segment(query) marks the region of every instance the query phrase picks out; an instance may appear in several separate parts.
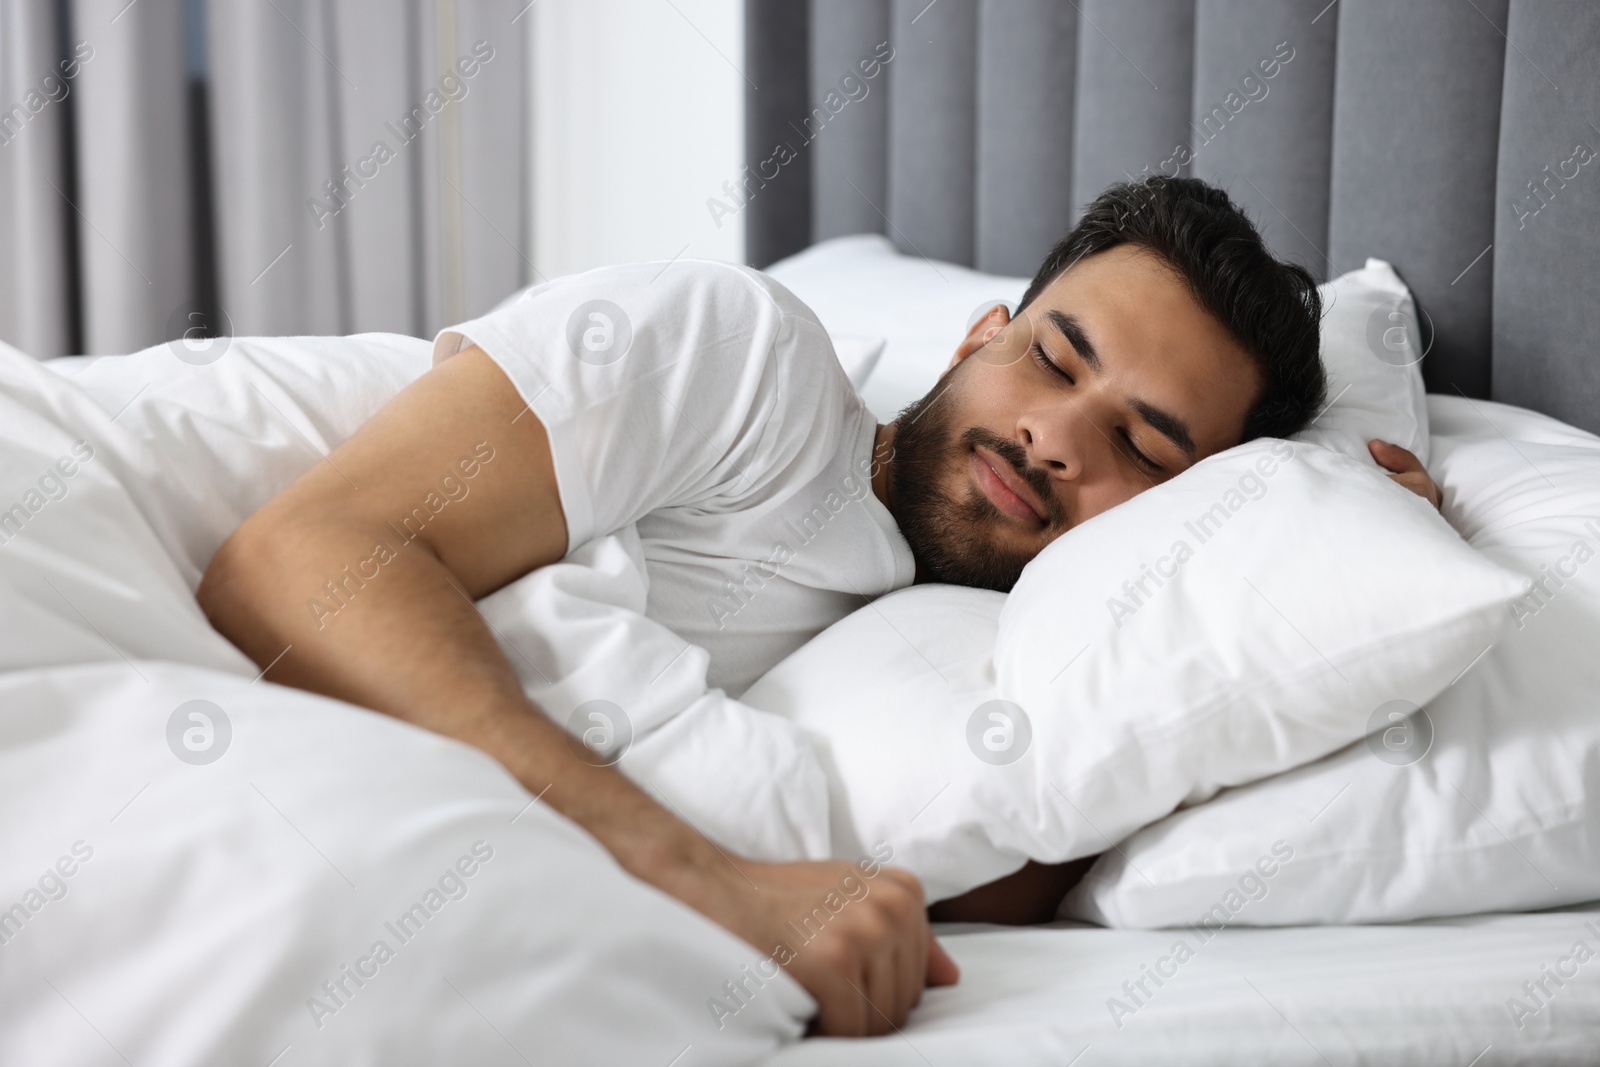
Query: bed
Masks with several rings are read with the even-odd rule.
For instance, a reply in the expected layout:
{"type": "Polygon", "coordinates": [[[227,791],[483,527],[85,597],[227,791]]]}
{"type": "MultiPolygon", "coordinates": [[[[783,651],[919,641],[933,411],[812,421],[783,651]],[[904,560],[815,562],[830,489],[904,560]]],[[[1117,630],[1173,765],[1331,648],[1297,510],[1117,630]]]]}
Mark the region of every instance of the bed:
{"type": "MultiPolygon", "coordinates": [[[[208,555],[240,518],[309,465],[429,362],[426,342],[373,334],[349,339],[232,339],[227,364],[188,366],[163,347],[131,357],[5,364],[7,394],[43,394],[38,410],[96,427],[100,449],[67,481],[78,512],[40,510],[41,538],[7,544],[0,561],[9,591],[4,647],[6,827],[15,904],[37,887],[41,908],[0,928],[9,965],[0,980],[9,1019],[0,1048],[18,1062],[100,1062],[108,1053],[178,1062],[529,1062],[928,1063],[1588,1063],[1600,1019],[1600,992],[1576,946],[1600,947],[1600,910],[1585,904],[1518,913],[1328,926],[1114,929],[1072,920],[1026,929],[947,924],[936,931],[964,971],[959,986],[932,991],[901,1033],[878,1040],[796,1039],[806,1000],[795,988],[768,985],[722,1030],[704,1004],[750,964],[749,947],[619,873],[604,854],[477,752],[359,709],[258,682],[259,672],[208,629],[188,596],[208,555]],[[1148,975],[1182,938],[1196,953],[1158,987],[1148,975]],[[16,568],[17,552],[41,541],[50,548],[16,568]],[[533,903],[541,923],[511,923],[533,903]]],[[[718,770],[721,797],[748,787],[737,822],[761,822],[767,771],[784,767],[784,750],[767,735],[743,735],[689,767],[689,777],[718,770]],[[738,752],[761,772],[747,787],[725,771],[738,752]]],[[[838,282],[849,269],[927,271],[870,236],[826,243],[777,271],[803,290],[808,262],[838,282]]],[[[529,656],[554,675],[518,610],[538,593],[528,583],[482,603],[514,662],[529,656]]],[[[1435,442],[1501,440],[1461,402],[1434,399],[1435,442]]],[[[43,419],[20,429],[43,457],[71,451],[70,432],[53,442],[43,419]]],[[[678,652],[638,642],[646,673],[678,652]]],[[[1497,406],[1495,423],[1520,439],[1530,435],[1497,406]]],[[[1571,844],[1576,864],[1594,855],[1590,833],[1571,844]]],[[[672,767],[645,771],[670,798],[672,767]]],[[[1018,279],[969,278],[990,294],[1018,279]]],[[[883,306],[895,287],[881,278],[874,292],[883,306]]],[[[1547,867],[1564,886],[1585,876],[1547,867]]]]}
{"type": "MultiPolygon", "coordinates": [[[[468,1055],[475,1062],[668,1062],[880,1063],[1591,1062],[1600,995],[1576,946],[1600,947],[1600,911],[1580,903],[1513,914],[1470,914],[1472,896],[1433,904],[1454,918],[1195,930],[1193,924],[1123,917],[1115,930],[1071,919],[1032,929],[943,925],[937,932],[965,972],[958,987],[932,991],[901,1033],[877,1041],[795,1040],[807,1001],[795,987],[768,983],[721,1029],[705,1003],[751,966],[749,947],[619,873],[604,854],[477,752],[359,709],[258,682],[260,672],[206,627],[189,594],[215,545],[263,499],[312,464],[430,361],[427,343],[384,334],[341,339],[231,339],[214,364],[187,364],[164,346],[128,357],[76,358],[39,366],[16,355],[2,368],[16,434],[36,455],[14,465],[26,474],[93,438],[61,501],[48,503],[0,556],[11,609],[4,623],[6,831],[21,922],[0,926],[10,966],[0,979],[9,1014],[0,1049],[18,1061],[96,1062],[113,1049],[137,1063],[155,1054],[174,1062],[421,1062],[468,1055]],[[1183,939],[1196,953],[1158,987],[1149,976],[1183,939]],[[541,922],[517,925],[532,900],[541,922]]],[[[918,333],[881,336],[871,315],[953,330],[982,294],[1012,298],[1021,281],[902,256],[878,236],[827,241],[774,270],[856,340],[862,389],[892,405],[895,380],[872,375],[899,360],[904,389],[935,373],[918,333]],[[954,303],[915,279],[936,269],[971,291],[954,303]]],[[[671,746],[639,746],[628,765],[695,822],[728,836],[774,821],[771,781],[806,777],[787,734],[731,729],[723,707],[686,699],[678,718],[703,715],[699,759],[674,765],[671,746]],[[724,823],[684,781],[716,775],[715,801],[738,812],[724,823]]],[[[531,693],[567,668],[541,651],[538,621],[523,609],[561,587],[564,567],[625,579],[620,547],[600,545],[480,603],[531,693]]],[[[1432,398],[1439,477],[1452,486],[1451,447],[1500,446],[1506,433],[1541,464],[1541,432],[1498,404],[1485,424],[1469,400],[1432,398]]],[[[1533,853],[1569,893],[1593,878],[1593,819],[1577,810],[1568,871],[1533,853]]],[[[645,677],[680,659],[680,647],[642,630],[630,636],[645,677]]],[[[1570,744],[1585,783],[1594,775],[1592,731],[1570,744]]],[[[1513,859],[1489,857],[1497,879],[1523,894],[1513,859]]],[[[1340,775],[1347,752],[1295,773],[1340,775]]],[[[1487,746],[1441,732],[1439,750],[1487,746]]],[[[1320,809],[1288,814],[1327,827],[1320,809]]],[[[1206,814],[1228,796],[1168,820],[1206,814]]]]}

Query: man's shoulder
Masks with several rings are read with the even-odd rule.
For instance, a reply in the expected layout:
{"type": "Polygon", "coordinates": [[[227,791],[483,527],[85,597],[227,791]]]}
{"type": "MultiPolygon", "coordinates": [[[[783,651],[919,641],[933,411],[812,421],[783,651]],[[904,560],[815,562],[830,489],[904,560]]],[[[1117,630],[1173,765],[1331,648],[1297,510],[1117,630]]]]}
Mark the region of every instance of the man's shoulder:
{"type": "Polygon", "coordinates": [[[608,290],[618,297],[637,301],[642,305],[684,308],[687,301],[714,300],[726,308],[748,313],[764,309],[783,318],[796,318],[810,324],[823,334],[821,323],[811,308],[770,275],[749,266],[718,260],[674,259],[611,265],[560,278],[529,291],[530,295],[551,289],[568,288],[575,292],[608,290]]]}
{"type": "Polygon", "coordinates": [[[681,305],[685,299],[713,297],[741,304],[776,304],[765,275],[751,268],[729,262],[678,258],[666,260],[648,260],[607,265],[555,278],[528,291],[528,297],[559,293],[573,294],[605,291],[620,299],[629,299],[653,305],[681,305]]]}
{"type": "Polygon", "coordinates": [[[712,306],[723,325],[743,324],[753,331],[765,323],[794,319],[813,336],[827,337],[814,311],[774,278],[755,268],[724,261],[677,258],[607,265],[550,279],[506,299],[490,314],[535,303],[541,306],[579,304],[602,298],[614,302],[630,317],[690,317],[684,313],[712,306]]]}
{"type": "MultiPolygon", "coordinates": [[[[684,272],[670,287],[679,306],[692,306],[704,299],[699,317],[704,326],[688,357],[699,364],[695,379],[742,380],[742,387],[732,392],[709,390],[736,409],[715,413],[753,427],[766,463],[786,471],[786,478],[807,478],[821,470],[833,453],[852,448],[864,406],[839,361],[829,335],[813,311],[783,285],[758,269],[718,261],[677,261],[657,279],[665,283],[677,270],[684,272]]],[[[704,411],[711,396],[684,398],[683,405],[704,411]]]]}
{"type": "Polygon", "coordinates": [[[813,405],[839,406],[857,399],[836,356],[829,336],[813,310],[775,279],[751,267],[714,260],[677,260],[611,266],[585,276],[598,291],[611,290],[626,310],[630,301],[648,315],[662,315],[692,328],[692,337],[686,337],[695,360],[723,365],[729,373],[760,360],[783,382],[787,401],[813,405]]]}
{"type": "MultiPolygon", "coordinates": [[[[859,401],[834,352],[831,339],[813,311],[786,288],[760,270],[724,261],[679,259],[611,265],[553,279],[531,289],[468,327],[497,342],[490,352],[527,352],[535,363],[544,365],[552,352],[570,350],[592,368],[581,373],[585,389],[627,389],[649,380],[687,414],[705,412],[708,405],[742,409],[758,420],[801,421],[821,433],[838,424],[859,401]],[[552,330],[566,343],[549,346],[552,330]]],[[[733,411],[706,412],[724,422],[733,411]]]]}

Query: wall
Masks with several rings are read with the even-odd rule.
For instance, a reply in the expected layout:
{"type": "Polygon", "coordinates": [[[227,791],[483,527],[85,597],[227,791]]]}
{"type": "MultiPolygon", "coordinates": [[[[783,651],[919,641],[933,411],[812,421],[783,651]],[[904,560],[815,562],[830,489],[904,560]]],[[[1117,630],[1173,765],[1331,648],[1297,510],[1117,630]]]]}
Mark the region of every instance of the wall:
{"type": "Polygon", "coordinates": [[[534,263],[544,278],[615,262],[682,257],[743,261],[744,228],[742,211],[714,220],[707,199],[729,200],[721,187],[738,177],[741,160],[744,78],[742,5],[736,0],[538,0],[524,16],[533,19],[534,263]]]}

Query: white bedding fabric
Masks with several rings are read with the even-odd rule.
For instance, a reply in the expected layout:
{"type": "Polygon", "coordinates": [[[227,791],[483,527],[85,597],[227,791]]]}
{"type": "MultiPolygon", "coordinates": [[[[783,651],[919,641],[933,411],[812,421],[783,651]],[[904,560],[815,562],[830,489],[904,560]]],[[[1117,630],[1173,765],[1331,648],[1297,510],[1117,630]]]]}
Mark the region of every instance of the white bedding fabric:
{"type": "MultiPolygon", "coordinates": [[[[1011,874],[1028,859],[1052,864],[1098,853],[1183,805],[1199,805],[1222,789],[1279,774],[1342,748],[1369,732],[1373,711],[1399,697],[1423,703],[1442,691],[1510,627],[1510,599],[1527,591],[1527,579],[1476,554],[1428,504],[1367,464],[1314,444],[1259,440],[1230,450],[1067,532],[1031,562],[1010,594],[934,585],[899,590],[860,609],[802,647],[743,695],[749,704],[787,716],[804,729],[829,763],[834,849],[849,859],[866,843],[885,840],[937,901],[1011,874]]],[[[1215,901],[1190,894],[1188,919],[1215,901]]]]}
{"type": "MultiPolygon", "coordinates": [[[[718,1033],[704,1003],[758,954],[697,915],[622,874],[591,839],[535,802],[481,753],[356,708],[270,685],[204,626],[186,592],[231,526],[336,443],[427,362],[424,341],[372,338],[235,342],[230,352],[265,376],[230,377],[180,363],[159,349],[126,360],[63,364],[85,393],[39,385],[50,372],[7,362],[10,393],[26,378],[49,394],[31,418],[70,425],[52,440],[12,417],[4,422],[3,504],[17,498],[82,427],[94,431],[96,456],[40,514],[31,556],[0,546],[0,578],[10,607],[5,637],[43,642],[48,629],[81,665],[23,672],[18,644],[0,643],[0,690],[0,909],[21,902],[29,916],[0,947],[0,1063],[270,1063],[528,1063],[754,1063],[796,1035],[809,1000],[788,980],[769,983],[718,1033]],[[317,1028],[307,1004],[480,839],[496,851],[415,937],[317,1028]],[[225,707],[234,735],[222,760],[193,767],[168,748],[167,721],[180,704],[199,697],[225,707]],[[66,876],[45,876],[79,842],[93,853],[66,876]],[[67,539],[73,529],[106,550],[105,566],[67,539]],[[175,656],[202,657],[203,667],[151,662],[175,656]],[[327,358],[334,349],[361,354],[353,363],[327,358]],[[369,380],[361,358],[389,368],[369,380]],[[151,550],[170,562],[141,571],[151,550]]],[[[1467,1065],[1489,1044],[1482,1062],[1589,1063],[1600,1018],[1600,963],[1588,962],[1518,1029],[1506,1002],[1583,942],[1600,952],[1600,915],[1540,914],[1349,929],[1225,930],[1118,1029],[1106,1001],[1169,951],[1178,932],[1074,928],[943,931],[965,975],[957,988],[932,991],[901,1036],[869,1042],[808,1041],[780,1052],[771,1063],[1114,1063],[1365,1062],[1467,1065]]],[[[653,756],[646,736],[627,757],[667,797],[709,796],[692,815],[712,836],[743,834],[809,853],[817,784],[801,754],[773,775],[783,730],[732,703],[700,711],[709,725],[679,757],[653,756]],[[727,731],[718,715],[733,716],[760,739],[727,731]],[[766,763],[729,753],[767,743],[766,763]]],[[[645,724],[692,722],[663,709],[697,700],[695,652],[635,619],[609,638],[639,643],[632,676],[666,688],[645,724]]],[[[553,704],[566,675],[595,665],[562,657],[508,625],[499,634],[527,683],[545,666],[553,704]]],[[[619,599],[637,595],[622,576],[635,549],[623,537],[595,543],[590,578],[619,599]]],[[[557,569],[495,596],[564,595],[557,569]]]]}
{"type": "Polygon", "coordinates": [[[891,421],[906,404],[926,394],[945,367],[976,313],[1002,303],[1014,308],[1027,287],[1028,279],[988,275],[963,266],[901,254],[886,236],[861,233],[820,242],[767,268],[767,272],[807,304],[834,338],[861,336],[885,339],[885,343],[865,384],[856,382],[862,398],[881,422],[891,421]]]}
{"type": "Polygon", "coordinates": [[[1276,925],[1402,921],[1421,917],[1555,907],[1600,898],[1600,671],[1594,658],[1600,631],[1600,438],[1522,408],[1452,396],[1430,396],[1434,458],[1430,468],[1444,495],[1444,514],[1477,553],[1536,582],[1534,589],[1508,606],[1509,631],[1403,727],[1391,726],[1315,763],[1223,794],[1144,829],[1104,855],[1064,903],[1061,916],[1117,926],[1161,926],[1195,919],[1218,906],[1237,923],[1276,925]],[[1280,839],[1295,855],[1264,885],[1254,878],[1240,890],[1240,877],[1280,839]]]}
{"type": "Polygon", "coordinates": [[[624,874],[594,840],[526,794],[501,768],[476,750],[349,705],[243,677],[174,664],[116,662],[0,676],[0,909],[24,908],[0,944],[0,1063],[8,1065],[307,1065],[665,1064],[691,1046],[681,1063],[745,1064],[796,1036],[810,998],[782,974],[718,1031],[703,1002],[761,954],[711,922],[624,874]],[[228,748],[213,764],[189,765],[168,749],[168,717],[196,698],[216,704],[232,726],[228,748]],[[426,909],[403,930],[395,925],[415,904],[426,909]],[[471,873],[441,882],[464,856],[471,873]],[[337,998],[322,984],[344,982],[337,998]]]}
{"type": "Polygon", "coordinates": [[[1124,931],[1064,924],[1046,928],[947,927],[938,933],[964,972],[959,986],[931,991],[899,1035],[876,1040],[807,1040],[766,1060],[767,1067],[1146,1067],[1165,1063],[1195,1067],[1343,1067],[1349,1063],[1392,1067],[1472,1067],[1593,1065],[1600,1031],[1600,907],[1580,911],[1488,916],[1393,926],[1226,929],[1205,944],[1183,930],[1124,931]],[[1152,994],[1116,1023],[1107,1002],[1114,997],[1133,1007],[1123,987],[1168,956],[1179,937],[1187,937],[1195,953],[1158,987],[1146,980],[1152,994]],[[1543,980],[1553,995],[1534,1003],[1521,985],[1543,980]],[[1542,975],[1546,967],[1576,974],[1559,986],[1542,975]],[[1514,997],[1536,1013],[1514,1016],[1507,1000],[1514,997]],[[1572,954],[1579,941],[1595,954],[1582,964],[1572,954]]]}
{"type": "MultiPolygon", "coordinates": [[[[821,765],[794,725],[707,688],[707,653],[643,614],[648,587],[639,535],[631,527],[578,547],[568,559],[509,584],[479,605],[530,698],[563,723],[597,692],[624,710],[633,739],[618,767],[721,845],[758,859],[822,858],[829,854],[826,787],[821,765]]],[[[68,384],[29,361],[16,366],[33,377],[72,424],[93,429],[99,457],[86,467],[116,475],[160,542],[124,552],[127,561],[168,556],[192,592],[218,546],[241,521],[350,434],[386,400],[430,366],[431,345],[413,338],[372,333],[348,338],[235,338],[217,363],[190,367],[160,345],[122,358],[52,363],[68,384]]],[[[14,656],[15,664],[80,661],[84,655],[115,658],[105,644],[89,638],[89,651],[45,660],[14,656]]],[[[120,640],[139,642],[148,628],[134,621],[120,640]]],[[[124,516],[119,523],[136,531],[141,524],[124,516]]],[[[137,564],[124,561],[118,569],[138,574],[137,564]]],[[[222,652],[243,661],[224,641],[222,652]]]]}
{"type": "MultiPolygon", "coordinates": [[[[136,1063],[323,1063],[355,1064],[514,1063],[538,1054],[562,1063],[747,1062],[799,1035],[811,998],[781,973],[720,1029],[705,1004],[763,955],[683,905],[625,875],[594,840],[532,798],[483,753],[370,712],[271,684],[207,625],[190,592],[214,546],[237,519],[318,458],[407,377],[409,342],[373,339],[233,343],[237,364],[206,368],[196,383],[162,350],[78,371],[97,380],[94,393],[10,350],[0,351],[0,501],[24,507],[0,552],[0,864],[0,1063],[93,1064],[117,1053],[136,1063]],[[493,857],[461,887],[440,879],[482,841],[493,857]],[[407,940],[385,926],[420,901],[426,925],[407,940]],[[186,730],[205,728],[194,744],[220,758],[200,765],[180,758],[186,730]],[[357,386],[362,362],[395,364],[375,385],[357,386]],[[394,959],[374,959],[380,939],[394,959]]],[[[701,725],[706,744],[653,744],[647,735],[627,758],[648,769],[668,801],[689,788],[709,808],[706,765],[740,768],[753,798],[822,797],[821,778],[695,707],[672,722],[701,725]],[[760,753],[761,763],[740,762],[721,742],[760,753]],[[784,774],[786,790],[761,787],[768,769],[784,774]]],[[[665,705],[705,688],[677,639],[635,668],[655,671],[665,705]]],[[[768,813],[753,801],[742,820],[740,784],[725,776],[723,823],[761,830],[768,813]]],[[[530,577],[550,588],[561,583],[566,565],[530,577]]],[[[565,663],[543,657],[555,684],[565,663]]],[[[569,642],[592,631],[557,629],[569,642]]]]}

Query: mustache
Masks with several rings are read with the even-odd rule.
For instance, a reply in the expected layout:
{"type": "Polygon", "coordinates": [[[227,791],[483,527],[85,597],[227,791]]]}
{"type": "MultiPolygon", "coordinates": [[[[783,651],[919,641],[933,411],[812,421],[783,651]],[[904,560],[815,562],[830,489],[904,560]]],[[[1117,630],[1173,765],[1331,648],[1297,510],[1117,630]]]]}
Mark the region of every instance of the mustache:
{"type": "Polygon", "coordinates": [[[1025,450],[1014,441],[980,426],[972,426],[963,432],[959,440],[968,447],[981,446],[1003,459],[1023,481],[1032,488],[1044,504],[1047,514],[1048,525],[1066,527],[1067,519],[1063,507],[1053,491],[1048,474],[1041,468],[1030,465],[1025,450]]]}

